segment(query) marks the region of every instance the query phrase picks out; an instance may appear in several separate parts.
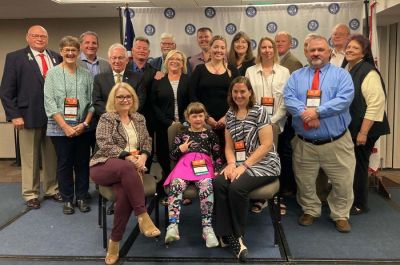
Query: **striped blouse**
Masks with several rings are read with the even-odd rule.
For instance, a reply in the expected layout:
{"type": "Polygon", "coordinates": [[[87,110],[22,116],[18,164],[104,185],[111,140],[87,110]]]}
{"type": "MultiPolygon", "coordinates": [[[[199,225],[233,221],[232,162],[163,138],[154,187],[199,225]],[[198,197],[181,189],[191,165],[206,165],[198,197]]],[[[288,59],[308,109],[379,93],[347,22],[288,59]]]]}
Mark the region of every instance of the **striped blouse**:
{"type": "MultiPolygon", "coordinates": [[[[226,127],[231,135],[233,142],[244,140],[246,149],[246,159],[257,149],[260,144],[260,140],[258,136],[259,130],[268,125],[271,124],[270,118],[267,113],[267,109],[265,107],[255,104],[249,111],[246,118],[243,120],[236,119],[235,113],[230,109],[226,115],[226,127]]],[[[252,176],[279,176],[281,167],[279,158],[274,145],[271,150],[266,155],[266,156],[246,170],[246,173],[252,176]]]]}

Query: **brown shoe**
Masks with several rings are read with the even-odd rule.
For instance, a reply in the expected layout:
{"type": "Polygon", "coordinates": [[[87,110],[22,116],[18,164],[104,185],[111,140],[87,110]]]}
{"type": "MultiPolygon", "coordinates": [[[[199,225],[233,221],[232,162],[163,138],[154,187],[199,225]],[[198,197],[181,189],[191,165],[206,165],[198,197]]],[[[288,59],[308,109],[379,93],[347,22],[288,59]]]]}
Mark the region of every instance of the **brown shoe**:
{"type": "Polygon", "coordinates": [[[313,216],[308,214],[302,214],[298,220],[298,223],[303,226],[308,226],[313,224],[315,219],[317,219],[313,216]]]}
{"type": "Polygon", "coordinates": [[[347,233],[351,231],[351,226],[348,220],[346,219],[344,220],[336,220],[335,222],[335,226],[338,231],[343,233],[347,233]]]}
{"type": "Polygon", "coordinates": [[[40,207],[40,201],[36,198],[29,200],[26,202],[26,204],[29,210],[30,209],[39,209],[40,207]]]}
{"type": "Polygon", "coordinates": [[[62,198],[60,194],[61,193],[55,193],[57,194],[50,195],[46,195],[45,194],[44,199],[50,199],[57,202],[63,202],[62,198]]]}

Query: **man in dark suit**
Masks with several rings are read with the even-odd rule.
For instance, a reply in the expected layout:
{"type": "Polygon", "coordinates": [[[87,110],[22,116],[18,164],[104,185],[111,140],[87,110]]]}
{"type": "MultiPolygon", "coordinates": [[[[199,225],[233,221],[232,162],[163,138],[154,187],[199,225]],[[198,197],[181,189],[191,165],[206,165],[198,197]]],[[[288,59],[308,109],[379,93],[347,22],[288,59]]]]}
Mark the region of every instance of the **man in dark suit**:
{"type": "Polygon", "coordinates": [[[40,203],[39,199],[40,191],[40,150],[43,170],[43,182],[44,198],[48,198],[61,202],[62,200],[58,191],[58,187],[56,175],[56,155],[52,144],[50,138],[46,136],[47,117],[45,113],[44,104],[44,94],[43,90],[45,77],[48,70],[61,62],[61,56],[50,50],[46,49],[48,42],[48,35],[46,29],[38,25],[29,28],[26,37],[28,47],[7,54],[1,86],[0,95],[7,119],[12,122],[14,126],[19,132],[19,137],[21,156],[22,180],[22,195],[29,209],[36,209],[40,208],[40,203]]]}
{"type": "Polygon", "coordinates": [[[168,53],[172,50],[176,49],[176,44],[173,35],[169,33],[162,33],[160,39],[161,39],[160,43],[160,47],[162,54],[162,56],[158,57],[155,58],[149,61],[149,62],[153,67],[159,71],[162,71],[164,74],[166,71],[164,64],[163,66],[166,57],[168,53]]]}
{"type": "Polygon", "coordinates": [[[140,80],[140,75],[126,68],[129,59],[128,54],[126,48],[122,45],[117,43],[110,46],[108,53],[109,64],[111,67],[112,71],[101,73],[95,76],[94,80],[93,91],[93,103],[95,110],[95,115],[99,117],[105,112],[105,108],[109,93],[114,85],[118,82],[125,82],[130,84],[135,90],[138,96],[139,100],[139,113],[143,108],[143,106],[146,100],[146,92],[143,86],[139,87],[138,84],[140,80]]]}

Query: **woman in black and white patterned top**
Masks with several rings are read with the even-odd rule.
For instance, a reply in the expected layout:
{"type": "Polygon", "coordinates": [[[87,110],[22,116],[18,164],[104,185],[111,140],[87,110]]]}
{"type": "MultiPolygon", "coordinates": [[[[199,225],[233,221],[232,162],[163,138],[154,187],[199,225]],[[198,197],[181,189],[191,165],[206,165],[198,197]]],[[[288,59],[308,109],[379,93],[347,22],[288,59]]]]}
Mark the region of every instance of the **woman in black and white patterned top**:
{"type": "Polygon", "coordinates": [[[273,133],[270,118],[268,115],[266,107],[255,104],[254,92],[248,78],[240,76],[234,79],[231,84],[229,89],[228,102],[230,108],[226,115],[226,122],[225,139],[226,143],[225,154],[227,161],[227,165],[221,174],[214,181],[214,187],[216,207],[216,234],[221,237],[221,245],[229,244],[234,251],[236,255],[241,261],[245,260],[248,252],[243,240],[246,218],[248,210],[248,195],[252,190],[272,182],[277,179],[280,173],[280,160],[273,143],[273,133]]]}

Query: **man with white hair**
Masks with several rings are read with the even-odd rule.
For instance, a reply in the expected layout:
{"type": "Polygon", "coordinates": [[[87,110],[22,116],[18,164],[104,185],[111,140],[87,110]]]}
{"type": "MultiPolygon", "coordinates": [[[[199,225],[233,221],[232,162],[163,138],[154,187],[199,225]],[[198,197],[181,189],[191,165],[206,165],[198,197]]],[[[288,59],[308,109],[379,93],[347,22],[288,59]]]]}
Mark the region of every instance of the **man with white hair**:
{"type": "Polygon", "coordinates": [[[290,73],[294,72],[294,71],[303,67],[302,63],[290,52],[291,45],[292,41],[292,37],[288,32],[282,31],[278,32],[275,36],[275,40],[279,56],[280,64],[281,65],[289,69],[290,73]]]}
{"type": "Polygon", "coordinates": [[[339,67],[343,67],[348,63],[345,59],[345,47],[349,39],[350,35],[350,31],[349,27],[345,24],[343,23],[339,23],[333,28],[331,38],[333,46],[333,48],[331,52],[331,56],[330,61],[333,65],[335,65],[339,67]]]}
{"type": "Polygon", "coordinates": [[[156,69],[165,73],[165,70],[164,61],[169,51],[176,49],[176,45],[175,40],[172,34],[168,33],[162,33],[160,39],[161,39],[160,44],[160,48],[163,56],[157,57],[149,61],[150,64],[156,69]]]}

